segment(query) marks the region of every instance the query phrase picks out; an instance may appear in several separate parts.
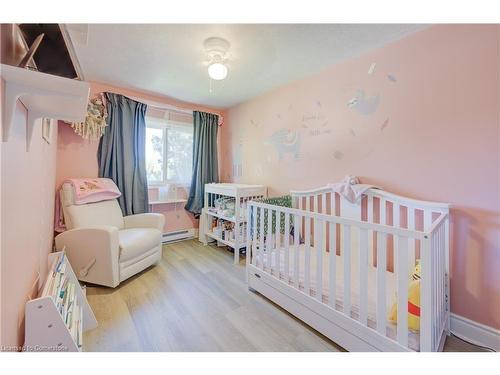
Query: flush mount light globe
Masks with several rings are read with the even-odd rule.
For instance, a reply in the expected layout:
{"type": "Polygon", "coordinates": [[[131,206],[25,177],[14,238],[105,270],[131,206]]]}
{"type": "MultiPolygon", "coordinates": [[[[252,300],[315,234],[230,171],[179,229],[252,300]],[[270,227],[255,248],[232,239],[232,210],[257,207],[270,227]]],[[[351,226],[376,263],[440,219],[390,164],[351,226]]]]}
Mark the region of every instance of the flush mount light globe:
{"type": "Polygon", "coordinates": [[[230,45],[228,41],[224,39],[216,37],[212,37],[204,40],[204,48],[207,55],[207,59],[208,71],[209,77],[214,80],[222,80],[226,78],[228,73],[228,69],[225,63],[228,59],[228,52],[230,45]]]}
{"type": "Polygon", "coordinates": [[[224,64],[220,63],[213,63],[208,66],[208,73],[210,77],[214,80],[222,80],[226,78],[227,76],[228,70],[227,68],[224,64]]]}

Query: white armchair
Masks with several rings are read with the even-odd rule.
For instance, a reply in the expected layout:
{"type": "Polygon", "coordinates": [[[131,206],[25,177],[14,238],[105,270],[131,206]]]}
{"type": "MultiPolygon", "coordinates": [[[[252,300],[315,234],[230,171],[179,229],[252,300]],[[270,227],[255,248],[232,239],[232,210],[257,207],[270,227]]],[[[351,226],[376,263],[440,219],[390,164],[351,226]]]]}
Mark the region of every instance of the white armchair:
{"type": "Polygon", "coordinates": [[[160,214],[150,213],[126,216],[124,217],[116,199],[81,205],[74,205],[73,189],[70,184],[63,184],[60,195],[67,230],[55,238],[56,247],[59,251],[65,246],[67,256],[79,280],[87,282],[111,287],[115,287],[121,282],[150,266],[160,261],[162,252],[162,235],[164,224],[164,216],[160,214]]]}

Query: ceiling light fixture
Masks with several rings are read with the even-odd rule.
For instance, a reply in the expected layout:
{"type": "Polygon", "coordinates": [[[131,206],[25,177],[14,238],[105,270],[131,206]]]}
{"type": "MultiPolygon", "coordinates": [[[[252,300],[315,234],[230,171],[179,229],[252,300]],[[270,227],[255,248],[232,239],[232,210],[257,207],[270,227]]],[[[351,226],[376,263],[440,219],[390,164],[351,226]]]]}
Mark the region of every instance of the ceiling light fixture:
{"type": "Polygon", "coordinates": [[[227,76],[228,70],[227,68],[224,64],[215,62],[217,63],[213,63],[208,66],[208,73],[210,77],[211,78],[215,80],[222,80],[226,78],[227,76]]]}
{"type": "Polygon", "coordinates": [[[230,45],[228,41],[224,39],[216,37],[212,37],[204,40],[204,47],[207,54],[208,62],[208,74],[211,79],[216,80],[222,80],[226,78],[228,73],[228,69],[225,63],[228,58],[228,52],[230,45]]]}

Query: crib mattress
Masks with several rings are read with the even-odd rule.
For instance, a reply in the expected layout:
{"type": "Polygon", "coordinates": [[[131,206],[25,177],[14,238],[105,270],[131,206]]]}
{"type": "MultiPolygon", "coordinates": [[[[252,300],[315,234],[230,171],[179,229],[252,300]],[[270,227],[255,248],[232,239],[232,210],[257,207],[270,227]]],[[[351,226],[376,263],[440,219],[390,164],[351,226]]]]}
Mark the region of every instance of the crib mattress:
{"type": "MultiPolygon", "coordinates": [[[[321,290],[323,303],[329,304],[329,272],[330,252],[322,252],[323,273],[322,284],[319,288],[316,279],[317,262],[315,250],[311,248],[310,255],[310,268],[309,275],[310,295],[315,296],[321,290]]],[[[368,315],[368,326],[374,329],[376,328],[376,276],[377,268],[371,265],[367,265],[367,273],[368,301],[367,305],[368,315]]],[[[356,251],[351,251],[351,286],[350,298],[351,302],[351,317],[357,319],[359,315],[359,289],[360,288],[358,258],[356,251]]],[[[279,279],[293,285],[295,264],[294,249],[279,248],[279,279]],[[289,271],[287,276],[285,272],[285,252],[290,250],[289,259],[289,271]]],[[[343,312],[344,288],[344,260],[342,255],[336,255],[336,309],[343,312]]],[[[396,278],[393,272],[386,271],[386,311],[389,312],[396,297],[396,278]]],[[[306,259],[306,246],[302,244],[299,248],[299,289],[305,293],[306,259]]],[[[263,257],[264,270],[275,275],[276,265],[276,256],[266,251],[263,256],[258,255],[254,258],[260,266],[263,257]]],[[[419,333],[409,330],[408,342],[411,350],[419,351],[419,333]]],[[[386,316],[386,333],[389,338],[396,339],[396,324],[389,321],[386,316]]]]}

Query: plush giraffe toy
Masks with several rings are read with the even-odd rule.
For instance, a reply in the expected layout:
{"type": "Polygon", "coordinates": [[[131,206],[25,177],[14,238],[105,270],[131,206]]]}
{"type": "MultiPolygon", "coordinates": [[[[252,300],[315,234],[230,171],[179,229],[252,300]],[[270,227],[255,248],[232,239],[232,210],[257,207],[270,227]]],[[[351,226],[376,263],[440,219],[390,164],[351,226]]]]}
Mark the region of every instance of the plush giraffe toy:
{"type": "MultiPolygon", "coordinates": [[[[420,265],[420,260],[417,260],[416,265],[412,274],[408,291],[408,329],[415,331],[419,331],[420,327],[420,278],[421,274],[420,265]]],[[[391,309],[389,316],[389,320],[392,322],[397,323],[397,303],[394,303],[391,309]]]]}

